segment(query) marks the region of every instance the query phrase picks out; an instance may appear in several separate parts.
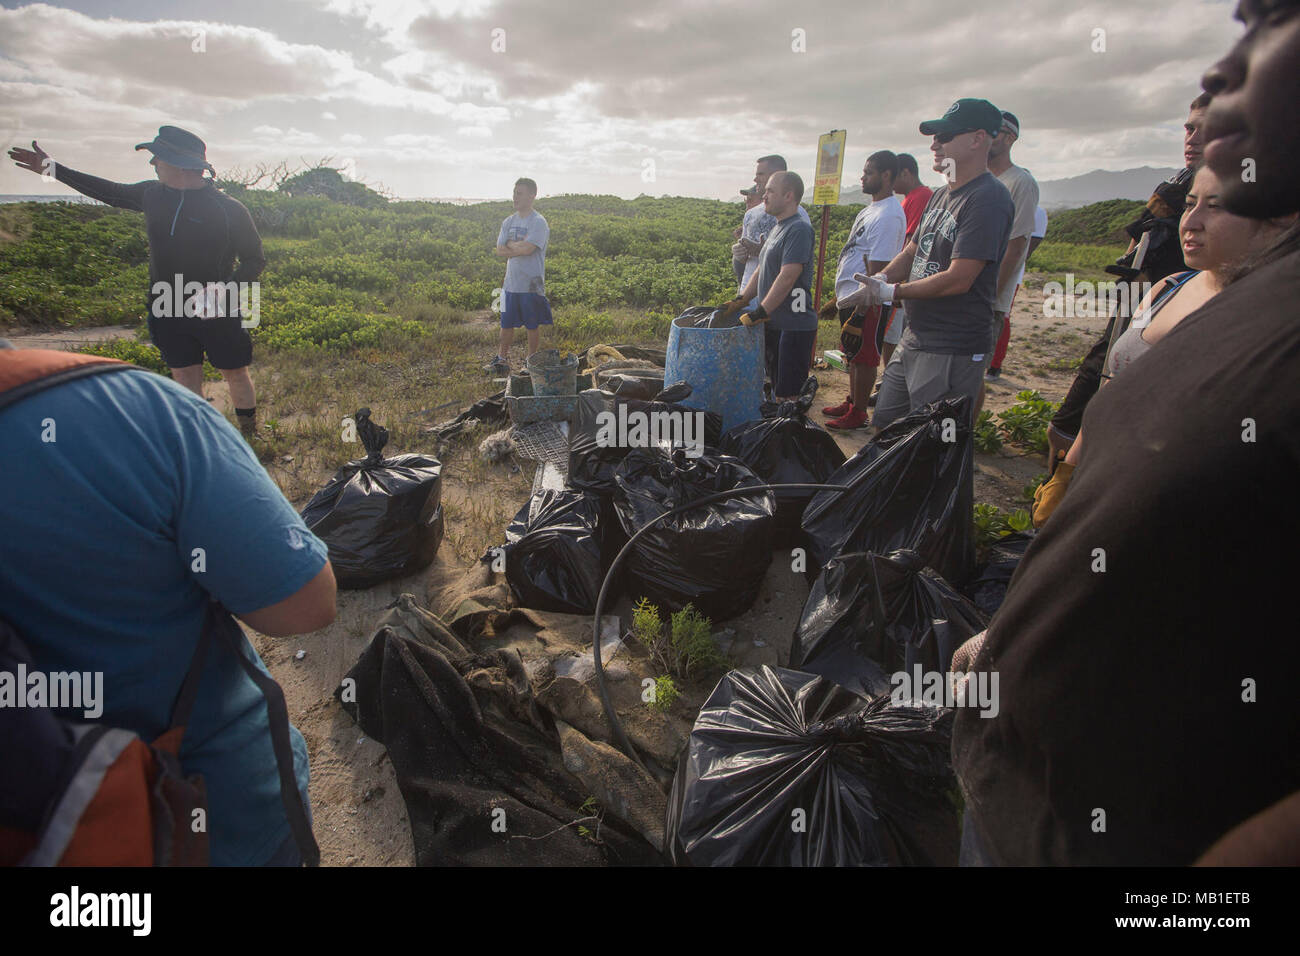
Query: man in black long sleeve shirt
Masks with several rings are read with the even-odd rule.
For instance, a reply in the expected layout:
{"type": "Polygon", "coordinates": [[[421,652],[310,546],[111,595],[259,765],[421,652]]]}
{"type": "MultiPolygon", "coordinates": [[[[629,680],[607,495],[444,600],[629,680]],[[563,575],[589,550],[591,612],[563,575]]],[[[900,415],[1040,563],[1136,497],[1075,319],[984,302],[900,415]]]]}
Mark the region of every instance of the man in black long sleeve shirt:
{"type": "Polygon", "coordinates": [[[33,142],[33,150],[13,149],[9,153],[19,166],[37,172],[52,173],[58,181],[107,205],[144,212],[150,253],[149,330],[176,381],[202,396],[204,353],[227,381],[241,430],[250,435],[255,432],[255,395],[249,371],[253,347],[246,326],[256,326],[258,294],[255,281],[266,265],[259,234],[244,204],[222,193],[202,172],[209,169],[202,139],[177,127],[163,126],[155,140],[135,147],[152,151],[158,180],[124,184],[81,173],[54,162],[33,142]],[[223,284],[220,289],[209,289],[210,282],[223,284]]]}

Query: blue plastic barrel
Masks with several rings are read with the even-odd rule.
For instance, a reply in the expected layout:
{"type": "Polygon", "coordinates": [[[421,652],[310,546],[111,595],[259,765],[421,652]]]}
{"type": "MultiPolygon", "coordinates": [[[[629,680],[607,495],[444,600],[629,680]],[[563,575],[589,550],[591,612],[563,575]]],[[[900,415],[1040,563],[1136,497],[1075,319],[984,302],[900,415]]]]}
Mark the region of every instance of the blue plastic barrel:
{"type": "Polygon", "coordinates": [[[692,328],[690,317],[682,315],[672,323],[668,340],[665,369],[665,385],[685,380],[692,388],[692,395],[683,404],[696,409],[713,411],[721,415],[723,429],[760,417],[759,409],[764,379],[764,336],[762,324],[750,327],[739,324],[722,328],[692,328]]]}

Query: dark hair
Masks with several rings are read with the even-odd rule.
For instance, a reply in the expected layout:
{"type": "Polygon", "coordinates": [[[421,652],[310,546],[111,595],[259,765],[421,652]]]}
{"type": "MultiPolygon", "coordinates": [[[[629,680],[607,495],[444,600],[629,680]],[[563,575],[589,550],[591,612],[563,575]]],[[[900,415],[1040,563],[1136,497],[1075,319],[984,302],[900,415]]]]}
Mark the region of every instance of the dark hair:
{"type": "Polygon", "coordinates": [[[919,172],[916,159],[910,154],[902,153],[896,155],[897,173],[907,172],[911,173],[913,177],[919,178],[919,172]]]}
{"type": "Polygon", "coordinates": [[[786,161],[783,156],[776,154],[761,157],[755,162],[760,163],[765,163],[773,167],[775,171],[785,171],[788,169],[786,161]]]}
{"type": "Polygon", "coordinates": [[[899,168],[899,157],[890,150],[881,150],[870,155],[867,160],[878,171],[891,174],[891,182],[897,175],[899,168]]]}
{"type": "Polygon", "coordinates": [[[1212,100],[1211,94],[1207,92],[1203,92],[1195,98],[1190,105],[1189,112],[1198,111],[1206,109],[1212,100]]]}
{"type": "Polygon", "coordinates": [[[538,189],[536,182],[530,178],[521,178],[516,181],[515,186],[522,186],[530,190],[534,197],[537,195],[538,189]]]}
{"type": "Polygon", "coordinates": [[[802,179],[797,173],[786,170],[778,170],[784,177],[782,181],[785,189],[794,193],[796,204],[801,202],[805,187],[802,179]]]}

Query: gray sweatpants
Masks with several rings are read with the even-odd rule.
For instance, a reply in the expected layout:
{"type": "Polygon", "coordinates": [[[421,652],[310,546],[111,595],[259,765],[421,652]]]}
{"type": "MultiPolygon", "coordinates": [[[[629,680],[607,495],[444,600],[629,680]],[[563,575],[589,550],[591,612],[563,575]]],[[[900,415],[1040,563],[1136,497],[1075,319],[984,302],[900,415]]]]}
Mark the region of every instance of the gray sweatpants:
{"type": "Polygon", "coordinates": [[[987,354],[969,355],[950,355],[900,347],[896,349],[883,373],[880,389],[871,425],[882,429],[896,420],[935,402],[960,395],[968,396],[972,410],[983,385],[987,354]]]}

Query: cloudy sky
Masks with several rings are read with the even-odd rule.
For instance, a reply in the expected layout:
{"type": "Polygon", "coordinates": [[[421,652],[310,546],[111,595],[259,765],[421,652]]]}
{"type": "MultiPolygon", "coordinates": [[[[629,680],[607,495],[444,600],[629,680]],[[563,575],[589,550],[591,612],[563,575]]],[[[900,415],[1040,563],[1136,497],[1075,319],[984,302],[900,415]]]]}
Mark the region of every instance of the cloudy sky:
{"type": "MultiPolygon", "coordinates": [[[[58,5],[0,2],[0,143],[39,141],[56,161],[125,182],[151,177],[146,154],[131,149],[167,122],[202,135],[217,170],[333,157],[360,178],[404,197],[505,197],[520,174],[538,179],[542,194],[568,192],[730,197],[751,179],[756,156],[779,151],[808,178],[820,132],[847,129],[846,186],[869,151],[886,148],[929,156],[917,122],[939,116],[957,96],[982,96],[1019,115],[1023,134],[1012,157],[1044,180],[1096,170],[1181,165],[1181,125],[1202,73],[1239,35],[1230,0],[939,0],[773,3],[766,0],[466,0],[76,0],[58,5]]],[[[66,193],[4,160],[0,193],[66,193]]]]}

